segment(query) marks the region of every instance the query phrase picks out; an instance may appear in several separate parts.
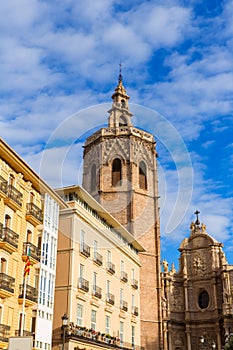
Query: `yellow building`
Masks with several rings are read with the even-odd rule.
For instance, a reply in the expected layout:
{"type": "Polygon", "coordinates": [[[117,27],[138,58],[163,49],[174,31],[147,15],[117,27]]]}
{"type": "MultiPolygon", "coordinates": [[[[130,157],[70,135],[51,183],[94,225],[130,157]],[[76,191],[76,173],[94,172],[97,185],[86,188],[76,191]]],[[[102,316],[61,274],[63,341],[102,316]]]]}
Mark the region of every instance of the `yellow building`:
{"type": "Polygon", "coordinates": [[[0,348],[6,350],[10,336],[33,336],[34,349],[51,349],[51,344],[54,298],[54,290],[56,266],[57,235],[58,231],[59,207],[65,208],[65,203],[4,141],[0,138],[0,348]],[[30,256],[30,274],[24,278],[24,269],[28,252],[30,256]]]}
{"type": "Polygon", "coordinates": [[[54,349],[60,349],[61,343],[61,333],[62,317],[65,312],[68,316],[68,325],[66,329],[65,350],[84,349],[95,349],[117,347],[132,349],[137,349],[140,345],[140,306],[139,291],[140,265],[138,253],[144,251],[142,247],[128,231],[91,196],[81,186],[73,186],[60,189],[56,191],[67,203],[69,207],[61,210],[60,216],[55,297],[54,322],[54,334],[53,341],[54,349]]]}

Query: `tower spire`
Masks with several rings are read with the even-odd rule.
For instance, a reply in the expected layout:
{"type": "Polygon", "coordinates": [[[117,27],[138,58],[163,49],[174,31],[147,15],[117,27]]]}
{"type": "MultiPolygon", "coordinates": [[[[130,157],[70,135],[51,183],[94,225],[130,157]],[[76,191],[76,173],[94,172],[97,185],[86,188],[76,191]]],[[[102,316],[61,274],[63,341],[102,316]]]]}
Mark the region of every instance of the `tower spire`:
{"type": "Polygon", "coordinates": [[[122,63],[120,63],[119,66],[119,73],[118,80],[120,84],[122,81],[122,63]]]}
{"type": "Polygon", "coordinates": [[[193,213],[196,215],[196,220],[195,225],[200,225],[200,223],[198,215],[199,214],[201,213],[197,210],[193,213]]]}

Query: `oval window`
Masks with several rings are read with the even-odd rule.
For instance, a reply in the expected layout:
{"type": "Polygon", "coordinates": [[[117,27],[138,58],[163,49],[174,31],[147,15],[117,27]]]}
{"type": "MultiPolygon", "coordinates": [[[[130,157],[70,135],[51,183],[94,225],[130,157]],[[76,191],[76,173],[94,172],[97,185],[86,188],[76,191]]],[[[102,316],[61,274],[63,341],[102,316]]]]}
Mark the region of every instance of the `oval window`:
{"type": "Polygon", "coordinates": [[[198,304],[201,309],[204,309],[208,307],[209,303],[209,293],[208,295],[207,291],[202,291],[199,295],[198,304]]]}

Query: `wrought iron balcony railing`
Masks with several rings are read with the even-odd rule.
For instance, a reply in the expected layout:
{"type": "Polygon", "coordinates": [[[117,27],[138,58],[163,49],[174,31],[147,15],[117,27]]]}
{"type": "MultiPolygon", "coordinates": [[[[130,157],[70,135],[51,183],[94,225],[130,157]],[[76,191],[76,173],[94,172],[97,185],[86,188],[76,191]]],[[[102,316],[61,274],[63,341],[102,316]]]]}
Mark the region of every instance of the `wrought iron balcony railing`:
{"type": "Polygon", "coordinates": [[[127,302],[122,300],[120,303],[120,306],[121,310],[126,311],[128,311],[128,303],[127,302]]]}
{"type": "Polygon", "coordinates": [[[138,316],[139,314],[138,307],[134,306],[132,308],[132,313],[134,316],[138,316]]]}
{"type": "Polygon", "coordinates": [[[0,242],[4,242],[8,243],[13,246],[13,247],[18,248],[18,243],[19,235],[15,232],[9,228],[7,227],[3,227],[1,223],[0,225],[0,242]]]}
{"type": "MultiPolygon", "coordinates": [[[[25,295],[26,299],[31,301],[33,302],[37,302],[37,290],[36,288],[31,286],[27,284],[26,285],[26,291],[25,295]]],[[[20,286],[19,299],[22,299],[24,294],[24,284],[21,284],[20,286]]]]}
{"type": "Polygon", "coordinates": [[[102,298],[102,289],[99,287],[95,285],[93,285],[92,294],[94,296],[100,299],[102,298]]]}
{"type": "Polygon", "coordinates": [[[80,253],[86,257],[90,257],[90,248],[87,244],[83,243],[81,243],[80,246],[80,253]]]}
{"type": "Polygon", "coordinates": [[[128,280],[128,274],[126,272],[122,271],[121,272],[121,279],[123,282],[127,282],[128,280]]]}
{"type": "Polygon", "coordinates": [[[113,294],[109,293],[107,293],[106,296],[106,302],[107,302],[112,305],[114,305],[115,301],[115,296],[113,294]]]}
{"type": "Polygon", "coordinates": [[[94,262],[100,266],[103,264],[103,256],[97,252],[94,252],[94,262]]]}
{"type": "Polygon", "coordinates": [[[6,194],[7,194],[7,182],[1,175],[0,178],[0,191],[1,191],[6,194]]]}
{"type": "Polygon", "coordinates": [[[80,277],[78,284],[78,288],[86,292],[90,291],[89,290],[89,281],[85,280],[87,279],[81,278],[80,277]]]}
{"type": "Polygon", "coordinates": [[[138,289],[138,281],[136,279],[132,279],[131,284],[131,285],[134,289],[138,289]]]}
{"type": "Polygon", "coordinates": [[[115,272],[115,265],[111,262],[107,262],[107,271],[111,273],[112,274],[116,273],[115,272]]]}
{"type": "Polygon", "coordinates": [[[22,202],[23,194],[19,191],[12,185],[8,185],[7,188],[7,196],[10,198],[16,203],[20,206],[22,206],[22,202]]]}
{"type": "MultiPolygon", "coordinates": [[[[5,295],[4,291],[3,293],[3,297],[6,296],[7,296],[14,293],[15,278],[12,277],[4,273],[0,273],[0,290],[2,290],[7,292],[7,294],[5,295]]],[[[3,291],[0,291],[0,295],[2,295],[2,292],[3,291]]]]}
{"type": "Polygon", "coordinates": [[[32,242],[24,242],[23,245],[23,251],[22,255],[26,257],[29,249],[30,255],[31,258],[37,260],[35,261],[40,261],[40,254],[41,252],[39,248],[31,243],[32,242]]]}
{"type": "MultiPolygon", "coordinates": [[[[29,331],[23,330],[23,336],[27,337],[30,336],[34,336],[34,333],[29,331]]],[[[20,330],[15,330],[15,336],[21,336],[21,330],[19,329],[20,330]]]]}
{"type": "Polygon", "coordinates": [[[8,342],[10,334],[10,326],[2,324],[0,324],[0,341],[4,342],[8,342]]]}
{"type": "Polygon", "coordinates": [[[43,222],[43,216],[42,209],[41,209],[33,203],[27,203],[27,210],[26,215],[31,215],[37,220],[41,223],[43,222]]]}

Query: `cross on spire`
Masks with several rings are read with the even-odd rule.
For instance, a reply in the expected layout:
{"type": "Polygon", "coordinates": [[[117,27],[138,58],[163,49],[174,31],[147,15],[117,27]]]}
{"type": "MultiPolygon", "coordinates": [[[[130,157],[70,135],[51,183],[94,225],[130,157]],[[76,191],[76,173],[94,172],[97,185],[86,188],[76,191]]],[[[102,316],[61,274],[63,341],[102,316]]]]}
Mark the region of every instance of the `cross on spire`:
{"type": "Polygon", "coordinates": [[[195,214],[197,218],[195,223],[196,225],[200,225],[200,220],[199,222],[198,214],[199,214],[201,213],[197,210],[193,213],[195,214]]]}
{"type": "Polygon", "coordinates": [[[122,63],[120,63],[119,66],[119,75],[118,79],[119,83],[122,82],[122,63]]]}

